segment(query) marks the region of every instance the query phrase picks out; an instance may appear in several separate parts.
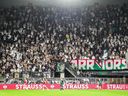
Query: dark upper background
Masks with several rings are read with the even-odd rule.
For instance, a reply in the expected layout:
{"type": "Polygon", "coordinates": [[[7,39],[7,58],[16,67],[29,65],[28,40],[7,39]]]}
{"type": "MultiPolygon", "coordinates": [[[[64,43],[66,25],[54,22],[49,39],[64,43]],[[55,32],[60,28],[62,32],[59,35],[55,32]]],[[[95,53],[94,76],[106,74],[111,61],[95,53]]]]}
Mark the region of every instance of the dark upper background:
{"type": "MultiPolygon", "coordinates": [[[[32,3],[36,5],[49,6],[62,6],[62,2],[57,2],[61,0],[0,0],[0,6],[2,7],[17,6],[21,5],[25,5],[29,3],[32,3]]],[[[96,3],[94,2],[98,2],[103,5],[110,4],[119,4],[119,5],[124,3],[127,2],[128,2],[127,0],[79,0],[79,3],[75,4],[78,6],[89,5],[96,3]]]]}

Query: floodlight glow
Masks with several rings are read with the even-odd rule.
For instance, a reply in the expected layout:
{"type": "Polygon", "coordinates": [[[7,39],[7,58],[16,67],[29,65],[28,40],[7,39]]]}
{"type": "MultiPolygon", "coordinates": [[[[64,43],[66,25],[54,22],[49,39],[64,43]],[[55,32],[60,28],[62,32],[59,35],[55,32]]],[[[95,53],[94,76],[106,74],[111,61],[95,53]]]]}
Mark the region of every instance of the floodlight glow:
{"type": "Polygon", "coordinates": [[[79,1],[80,0],[60,0],[62,3],[73,4],[79,1]]]}
{"type": "Polygon", "coordinates": [[[79,4],[81,0],[57,0],[58,3],[62,5],[75,5],[79,4]]]}

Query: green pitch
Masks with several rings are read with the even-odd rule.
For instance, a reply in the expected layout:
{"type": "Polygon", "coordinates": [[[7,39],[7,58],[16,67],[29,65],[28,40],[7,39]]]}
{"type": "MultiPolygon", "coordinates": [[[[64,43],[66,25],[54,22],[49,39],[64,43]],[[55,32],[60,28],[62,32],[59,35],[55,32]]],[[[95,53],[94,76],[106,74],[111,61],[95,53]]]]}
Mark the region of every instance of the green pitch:
{"type": "Polygon", "coordinates": [[[0,92],[0,96],[128,96],[128,91],[114,90],[61,90],[63,91],[57,90],[1,90],[0,92]]]}

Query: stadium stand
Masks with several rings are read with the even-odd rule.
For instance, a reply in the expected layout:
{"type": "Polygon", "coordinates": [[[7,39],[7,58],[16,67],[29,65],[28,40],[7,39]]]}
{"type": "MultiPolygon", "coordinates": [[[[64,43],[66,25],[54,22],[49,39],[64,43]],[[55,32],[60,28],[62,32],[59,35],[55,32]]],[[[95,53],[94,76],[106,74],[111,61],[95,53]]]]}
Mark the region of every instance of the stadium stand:
{"type": "MultiPolygon", "coordinates": [[[[73,59],[79,58],[80,59],[95,59],[99,60],[116,59],[125,59],[125,55],[128,50],[128,5],[125,4],[121,6],[115,5],[110,5],[104,6],[97,4],[89,6],[82,8],[66,8],[50,7],[46,7],[36,6],[31,4],[27,6],[14,7],[8,8],[0,8],[0,74],[7,79],[9,78],[36,77],[40,76],[43,77],[54,77],[54,73],[56,69],[57,62],[69,62],[73,59]],[[50,71],[51,75],[48,74],[50,71]]],[[[88,75],[92,73],[83,73],[82,71],[78,75],[82,76],[88,75]]]]}

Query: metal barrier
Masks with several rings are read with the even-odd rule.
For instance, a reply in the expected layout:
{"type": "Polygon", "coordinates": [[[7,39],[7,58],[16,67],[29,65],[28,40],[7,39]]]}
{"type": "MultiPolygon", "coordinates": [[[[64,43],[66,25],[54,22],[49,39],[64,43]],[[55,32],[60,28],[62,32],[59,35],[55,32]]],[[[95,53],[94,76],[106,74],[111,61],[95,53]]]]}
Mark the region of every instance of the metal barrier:
{"type": "MultiPolygon", "coordinates": [[[[47,83],[45,82],[52,84],[56,84],[60,83],[61,79],[62,80],[67,84],[71,83],[72,84],[98,84],[99,83],[99,79],[104,85],[104,83],[107,84],[128,84],[128,78],[93,78],[91,77],[87,78],[81,77],[83,78],[62,78],[64,79],[60,78],[28,78],[26,79],[28,84],[34,83],[34,84],[38,83],[36,84],[43,83],[47,83]]],[[[2,80],[5,81],[0,83],[14,84],[13,83],[19,84],[23,84],[25,79],[24,78],[20,78],[18,79],[14,79],[2,80]],[[5,82],[6,81],[8,82],[5,82]]]]}

